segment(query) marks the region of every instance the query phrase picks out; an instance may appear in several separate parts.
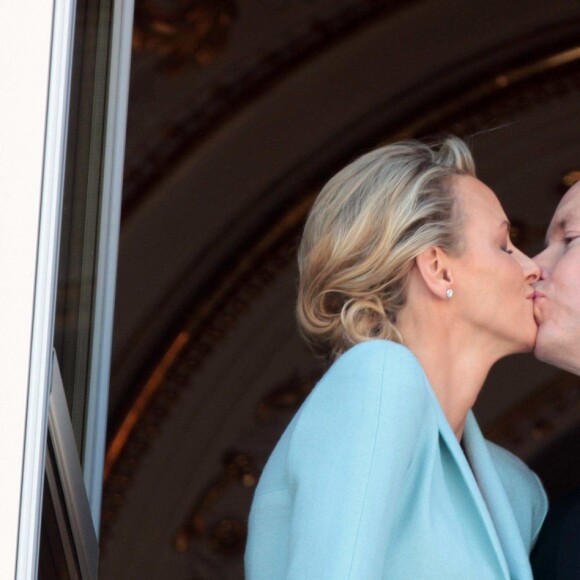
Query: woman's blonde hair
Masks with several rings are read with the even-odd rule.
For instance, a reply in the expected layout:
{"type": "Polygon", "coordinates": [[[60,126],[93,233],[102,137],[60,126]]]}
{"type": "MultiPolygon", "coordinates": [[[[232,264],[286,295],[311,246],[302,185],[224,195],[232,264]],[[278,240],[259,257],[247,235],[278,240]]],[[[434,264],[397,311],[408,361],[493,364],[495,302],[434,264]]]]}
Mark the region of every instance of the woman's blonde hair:
{"type": "Polygon", "coordinates": [[[405,303],[406,280],[417,255],[433,245],[457,256],[462,250],[462,215],[453,190],[455,175],[475,175],[474,162],[468,146],[457,137],[449,137],[435,145],[410,140],[384,146],[364,155],[350,164],[333,177],[320,192],[308,216],[298,254],[300,277],[297,313],[303,335],[315,352],[332,359],[355,344],[373,338],[381,338],[402,341],[396,326],[397,314],[405,303]]]}

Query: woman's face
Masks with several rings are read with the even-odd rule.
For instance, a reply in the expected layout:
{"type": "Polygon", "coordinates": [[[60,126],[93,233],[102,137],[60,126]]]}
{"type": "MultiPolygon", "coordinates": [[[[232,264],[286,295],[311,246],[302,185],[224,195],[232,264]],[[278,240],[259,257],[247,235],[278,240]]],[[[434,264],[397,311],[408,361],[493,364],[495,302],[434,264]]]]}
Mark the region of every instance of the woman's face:
{"type": "Polygon", "coordinates": [[[452,298],[460,312],[460,319],[479,333],[486,333],[492,338],[500,356],[518,352],[529,352],[534,346],[537,330],[533,314],[533,298],[534,290],[531,284],[539,277],[539,270],[535,263],[512,244],[509,235],[509,222],[498,199],[491,189],[474,177],[460,175],[455,181],[455,189],[464,218],[463,225],[464,250],[460,256],[452,259],[452,286],[454,293],[452,298]]]}

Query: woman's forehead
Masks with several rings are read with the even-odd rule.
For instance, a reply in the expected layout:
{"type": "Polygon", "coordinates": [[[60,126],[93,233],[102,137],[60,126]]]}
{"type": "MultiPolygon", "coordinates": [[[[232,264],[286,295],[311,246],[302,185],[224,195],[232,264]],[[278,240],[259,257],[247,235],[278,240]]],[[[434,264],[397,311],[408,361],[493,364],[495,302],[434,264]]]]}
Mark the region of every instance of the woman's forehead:
{"type": "Polygon", "coordinates": [[[467,216],[475,219],[480,218],[488,219],[496,221],[499,225],[507,219],[504,211],[497,197],[493,191],[481,181],[476,178],[468,176],[461,176],[457,184],[456,192],[459,198],[463,210],[467,216]]]}

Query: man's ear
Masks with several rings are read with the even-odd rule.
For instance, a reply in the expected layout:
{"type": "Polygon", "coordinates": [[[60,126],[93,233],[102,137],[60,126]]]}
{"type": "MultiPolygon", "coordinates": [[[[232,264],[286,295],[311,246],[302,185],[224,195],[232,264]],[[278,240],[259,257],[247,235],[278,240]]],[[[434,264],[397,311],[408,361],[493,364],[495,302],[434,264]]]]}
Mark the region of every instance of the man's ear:
{"type": "Polygon", "coordinates": [[[439,298],[444,299],[448,298],[447,291],[453,288],[453,278],[450,261],[447,254],[440,247],[431,247],[421,253],[416,258],[416,263],[419,274],[423,280],[427,289],[439,298]]]}

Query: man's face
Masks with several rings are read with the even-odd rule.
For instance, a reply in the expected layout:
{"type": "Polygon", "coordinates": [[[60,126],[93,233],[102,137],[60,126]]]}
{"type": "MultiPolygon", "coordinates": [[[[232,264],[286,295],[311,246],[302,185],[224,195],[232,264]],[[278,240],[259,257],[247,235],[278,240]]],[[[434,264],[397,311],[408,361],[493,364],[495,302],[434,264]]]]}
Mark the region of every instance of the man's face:
{"type": "Polygon", "coordinates": [[[534,259],[541,269],[541,277],[534,286],[536,291],[534,298],[534,315],[539,326],[535,349],[536,358],[580,375],[580,183],[576,183],[566,194],[557,208],[547,233],[547,248],[534,259]]]}

